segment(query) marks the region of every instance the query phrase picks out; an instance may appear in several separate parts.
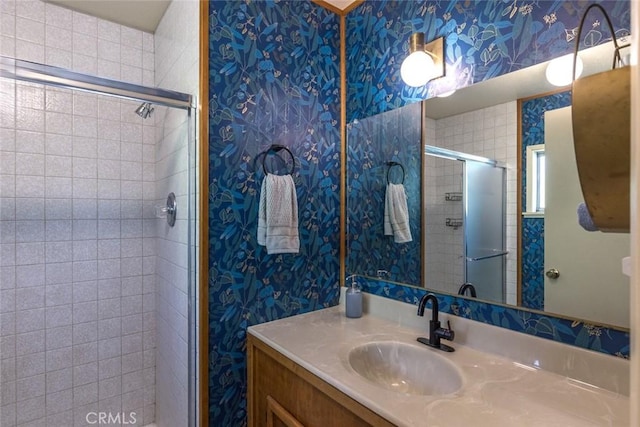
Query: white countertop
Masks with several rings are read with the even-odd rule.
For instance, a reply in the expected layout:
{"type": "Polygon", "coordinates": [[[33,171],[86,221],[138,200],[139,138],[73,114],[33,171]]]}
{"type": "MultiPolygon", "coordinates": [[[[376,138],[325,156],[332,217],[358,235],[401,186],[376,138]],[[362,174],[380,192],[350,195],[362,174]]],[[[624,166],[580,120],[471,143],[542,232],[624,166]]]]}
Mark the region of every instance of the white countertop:
{"type": "MultiPolygon", "coordinates": [[[[418,329],[368,314],[358,319],[345,318],[343,305],[250,327],[249,333],[370,409],[398,426],[497,427],[514,427],[629,426],[629,398],[570,378],[522,364],[501,356],[479,351],[456,342],[442,341],[456,348],[454,353],[447,353],[416,343],[416,337],[428,335],[429,310],[425,313],[424,328],[418,329]],[[375,341],[397,341],[417,346],[427,352],[436,352],[456,365],[463,377],[463,384],[459,391],[444,396],[423,396],[400,393],[382,388],[357,374],[349,365],[348,356],[351,349],[359,345],[375,341]]],[[[452,319],[452,329],[457,329],[452,319]]],[[[599,365],[590,369],[602,369],[599,365]]]]}

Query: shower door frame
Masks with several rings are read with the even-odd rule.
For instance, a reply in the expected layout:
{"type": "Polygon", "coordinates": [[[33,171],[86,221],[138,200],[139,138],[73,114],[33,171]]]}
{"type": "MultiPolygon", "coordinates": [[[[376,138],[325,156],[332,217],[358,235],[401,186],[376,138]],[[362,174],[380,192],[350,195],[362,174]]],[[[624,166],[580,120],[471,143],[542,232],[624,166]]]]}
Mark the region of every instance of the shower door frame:
{"type": "Polygon", "coordinates": [[[198,150],[196,131],[196,120],[197,102],[193,95],[159,88],[155,88],[84,74],[58,67],[26,61],[0,55],[0,77],[20,81],[82,91],[151,103],[157,105],[186,110],[188,123],[188,140],[187,145],[189,156],[189,173],[187,194],[195,196],[188,200],[188,284],[188,334],[189,338],[188,371],[188,427],[195,427],[199,417],[197,413],[198,405],[197,384],[199,371],[197,356],[198,334],[196,324],[198,317],[197,297],[199,276],[197,269],[198,259],[196,254],[199,234],[196,228],[198,208],[198,188],[197,184],[198,150]]]}
{"type": "Polygon", "coordinates": [[[79,90],[147,102],[159,105],[187,110],[195,109],[194,97],[188,94],[157,88],[153,88],[94,76],[76,72],[61,68],[12,58],[0,55],[0,77],[40,84],[79,90]]]}
{"type": "MultiPolygon", "coordinates": [[[[506,191],[506,178],[504,174],[506,170],[506,166],[502,163],[486,157],[469,154],[431,145],[424,144],[423,159],[428,156],[443,158],[449,160],[463,162],[463,182],[467,179],[466,174],[466,162],[470,161],[483,164],[502,169],[503,171],[502,190],[504,195],[506,191]]],[[[505,217],[506,209],[506,197],[503,197],[502,204],[502,220],[503,224],[502,247],[502,252],[498,256],[504,256],[508,254],[506,250],[506,221],[505,217]]],[[[467,280],[467,259],[468,255],[467,238],[467,231],[465,226],[463,237],[464,256],[465,260],[464,265],[464,271],[465,283],[467,280]]],[[[503,304],[506,297],[506,263],[503,257],[502,268],[502,287],[503,301],[497,302],[503,304]]],[[[421,240],[424,244],[426,238],[425,225],[426,218],[423,214],[421,230],[422,228],[422,232],[421,240]]],[[[422,253],[422,267],[423,283],[425,283],[425,251],[423,248],[422,253]]],[[[466,225],[466,220],[468,213],[466,209],[466,193],[464,196],[463,224],[466,225]]],[[[424,210],[425,199],[421,201],[424,210]]]]}

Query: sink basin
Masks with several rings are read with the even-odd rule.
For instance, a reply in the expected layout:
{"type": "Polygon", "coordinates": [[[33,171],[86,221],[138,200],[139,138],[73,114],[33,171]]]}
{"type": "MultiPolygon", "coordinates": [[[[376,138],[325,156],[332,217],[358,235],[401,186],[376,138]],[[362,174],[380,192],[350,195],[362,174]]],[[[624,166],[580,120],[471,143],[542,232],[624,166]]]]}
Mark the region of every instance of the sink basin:
{"type": "Polygon", "coordinates": [[[383,342],[373,342],[358,346],[351,350],[348,356],[350,366],[360,375],[369,381],[388,390],[417,395],[442,395],[456,392],[462,385],[462,378],[456,367],[447,359],[428,348],[424,348],[399,342],[385,341],[383,342]]]}

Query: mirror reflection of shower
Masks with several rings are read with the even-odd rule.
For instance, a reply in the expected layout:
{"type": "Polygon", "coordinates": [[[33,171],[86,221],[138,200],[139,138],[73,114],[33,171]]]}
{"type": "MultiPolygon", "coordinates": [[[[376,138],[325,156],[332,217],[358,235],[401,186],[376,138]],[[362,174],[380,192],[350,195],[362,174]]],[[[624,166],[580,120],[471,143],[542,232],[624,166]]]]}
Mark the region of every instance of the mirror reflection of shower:
{"type": "Polygon", "coordinates": [[[478,298],[501,302],[506,300],[505,278],[506,234],[505,207],[505,168],[494,160],[432,146],[426,146],[424,193],[424,223],[425,235],[423,243],[425,276],[454,295],[463,283],[473,283],[478,298]]]}
{"type": "Polygon", "coordinates": [[[151,103],[147,102],[143,102],[137,109],[136,107],[135,113],[141,117],[141,118],[146,119],[150,116],[154,109],[151,104],[151,103]]]}

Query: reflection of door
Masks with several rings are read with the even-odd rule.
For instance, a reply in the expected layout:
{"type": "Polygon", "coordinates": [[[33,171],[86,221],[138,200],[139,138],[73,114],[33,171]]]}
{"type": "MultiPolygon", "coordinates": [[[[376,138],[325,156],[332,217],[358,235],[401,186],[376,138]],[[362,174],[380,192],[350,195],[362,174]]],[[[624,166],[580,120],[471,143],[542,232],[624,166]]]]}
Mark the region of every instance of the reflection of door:
{"type": "Polygon", "coordinates": [[[556,268],[560,274],[555,280],[545,276],[545,311],[576,317],[618,326],[629,327],[629,293],[628,278],[622,274],[621,259],[629,254],[629,234],[587,232],[578,224],[576,208],[583,200],[577,173],[571,124],[571,107],[545,112],[546,195],[545,222],[545,272],[556,268]]]}

